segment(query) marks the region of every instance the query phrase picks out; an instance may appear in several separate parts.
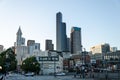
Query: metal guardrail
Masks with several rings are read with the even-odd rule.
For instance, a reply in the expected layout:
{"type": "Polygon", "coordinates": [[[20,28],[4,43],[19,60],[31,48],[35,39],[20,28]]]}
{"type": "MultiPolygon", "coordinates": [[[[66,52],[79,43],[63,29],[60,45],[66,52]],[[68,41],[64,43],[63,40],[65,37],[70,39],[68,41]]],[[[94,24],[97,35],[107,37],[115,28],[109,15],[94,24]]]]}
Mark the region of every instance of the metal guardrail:
{"type": "MultiPolygon", "coordinates": [[[[84,79],[88,79],[99,80],[120,80],[120,71],[118,72],[108,72],[107,74],[103,72],[95,73],[90,73],[84,77],[86,78],[84,79]]],[[[75,75],[74,73],[74,77],[76,77],[82,79],[82,77],[83,79],[82,74],[77,74],[75,75]]]]}
{"type": "Polygon", "coordinates": [[[120,72],[114,72],[116,73],[110,72],[106,73],[108,74],[104,73],[95,73],[94,78],[94,80],[120,80],[120,72]]]}

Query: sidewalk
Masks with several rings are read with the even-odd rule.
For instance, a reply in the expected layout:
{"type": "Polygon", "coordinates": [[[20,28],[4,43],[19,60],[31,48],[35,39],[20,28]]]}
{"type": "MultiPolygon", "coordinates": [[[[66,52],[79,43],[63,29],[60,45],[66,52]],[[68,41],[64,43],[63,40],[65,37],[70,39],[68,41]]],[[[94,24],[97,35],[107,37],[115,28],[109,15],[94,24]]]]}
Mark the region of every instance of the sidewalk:
{"type": "Polygon", "coordinates": [[[78,79],[81,80],[95,80],[93,79],[87,78],[89,79],[78,79]]]}
{"type": "Polygon", "coordinates": [[[95,80],[92,78],[77,78],[75,79],[82,80],[95,80]]]}
{"type": "Polygon", "coordinates": [[[78,79],[81,80],[95,80],[93,79],[78,79]]]}

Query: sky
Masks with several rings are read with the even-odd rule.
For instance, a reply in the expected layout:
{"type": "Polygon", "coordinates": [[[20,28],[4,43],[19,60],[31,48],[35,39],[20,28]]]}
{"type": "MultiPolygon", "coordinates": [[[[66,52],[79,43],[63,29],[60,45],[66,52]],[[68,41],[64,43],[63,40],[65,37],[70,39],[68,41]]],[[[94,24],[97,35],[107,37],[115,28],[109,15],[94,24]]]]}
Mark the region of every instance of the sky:
{"type": "MultiPolygon", "coordinates": [[[[57,12],[61,12],[63,16],[63,22],[66,22],[67,28],[67,36],[70,37],[70,33],[73,26],[80,27],[82,32],[82,44],[84,48],[89,51],[91,46],[97,45],[103,43],[109,43],[111,47],[116,47],[120,50],[120,34],[119,36],[120,28],[120,0],[0,0],[0,45],[4,45],[4,48],[8,48],[14,45],[14,43],[16,40],[16,34],[18,30],[19,26],[21,26],[21,28],[23,35],[22,35],[26,40],[26,44],[28,39],[32,39],[30,40],[35,40],[36,43],[40,43],[41,50],[45,50],[45,39],[49,39],[53,40],[54,45],[57,45],[56,44],[56,14],[57,12]]],[[[55,50],[56,48],[56,46],[55,46],[55,50]]]]}

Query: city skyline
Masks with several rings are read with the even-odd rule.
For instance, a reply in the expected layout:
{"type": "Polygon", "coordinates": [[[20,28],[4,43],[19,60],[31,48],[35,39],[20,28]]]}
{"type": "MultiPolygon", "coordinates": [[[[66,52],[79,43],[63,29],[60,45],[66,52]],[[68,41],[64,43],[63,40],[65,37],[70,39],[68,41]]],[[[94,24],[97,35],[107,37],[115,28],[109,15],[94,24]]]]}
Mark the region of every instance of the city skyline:
{"type": "MultiPolygon", "coordinates": [[[[120,48],[120,44],[119,39],[120,41],[120,35],[118,35],[120,30],[119,25],[120,27],[120,22],[119,24],[120,18],[120,1],[118,0],[111,1],[105,0],[97,1],[93,0],[89,1],[81,0],[80,1],[76,0],[72,1],[72,0],[67,1],[69,0],[64,1],[64,0],[57,1],[53,0],[49,2],[48,0],[41,1],[37,0],[36,1],[30,0],[32,1],[26,0],[27,1],[21,0],[22,1],[14,0],[9,1],[7,0],[0,0],[0,11],[1,9],[0,18],[0,37],[1,35],[0,45],[4,45],[5,49],[6,48],[13,46],[14,46],[14,42],[16,41],[16,33],[20,25],[24,37],[26,38],[26,42],[27,44],[27,40],[31,39],[41,44],[41,49],[44,50],[45,50],[45,41],[46,39],[50,39],[53,40],[53,44],[56,45],[56,13],[60,11],[63,15],[63,22],[66,22],[66,28],[67,36],[70,37],[70,33],[72,26],[78,26],[81,28],[82,40],[82,44],[85,49],[90,50],[90,47],[95,45],[98,44],[105,43],[109,43],[111,47],[112,46],[118,47],[119,50],[120,48]]],[[[56,48],[56,46],[53,47],[56,48]]]]}

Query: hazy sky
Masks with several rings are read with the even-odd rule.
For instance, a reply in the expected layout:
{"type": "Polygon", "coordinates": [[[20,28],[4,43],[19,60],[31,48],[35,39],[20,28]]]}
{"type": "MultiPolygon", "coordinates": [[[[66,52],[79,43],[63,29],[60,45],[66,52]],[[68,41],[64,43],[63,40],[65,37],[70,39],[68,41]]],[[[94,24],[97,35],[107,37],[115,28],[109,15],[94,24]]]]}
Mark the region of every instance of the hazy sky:
{"type": "MultiPolygon", "coordinates": [[[[105,43],[109,43],[113,48],[113,46],[118,47],[119,50],[120,48],[120,0],[0,0],[0,45],[4,45],[5,48],[7,48],[14,45],[14,43],[16,40],[16,33],[20,24],[22,31],[23,35],[26,39],[26,43],[28,39],[36,40],[35,41],[41,44],[41,49],[45,51],[45,40],[48,39],[52,39],[55,46],[56,44],[56,13],[60,11],[63,15],[63,22],[66,22],[67,26],[67,35],[70,36],[71,27],[74,26],[81,27],[82,31],[82,41],[83,47],[85,47],[89,51],[90,47],[98,44],[105,43]]],[[[56,50],[56,45],[55,48],[56,50]]]]}

